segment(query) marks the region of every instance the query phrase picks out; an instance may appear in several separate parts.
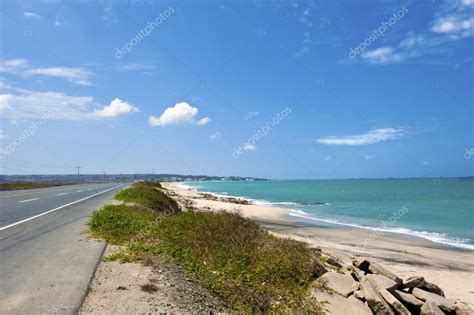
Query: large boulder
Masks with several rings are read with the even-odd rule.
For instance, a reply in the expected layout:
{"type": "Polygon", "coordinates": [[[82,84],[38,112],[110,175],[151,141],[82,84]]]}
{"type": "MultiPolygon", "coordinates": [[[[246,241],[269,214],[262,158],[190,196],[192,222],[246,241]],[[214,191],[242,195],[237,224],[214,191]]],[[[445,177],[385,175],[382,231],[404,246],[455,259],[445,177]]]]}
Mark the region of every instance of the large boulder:
{"type": "Polygon", "coordinates": [[[420,315],[444,315],[444,313],[434,302],[430,301],[424,303],[421,309],[420,315]]]}
{"type": "Polygon", "coordinates": [[[443,291],[440,287],[435,284],[426,281],[419,287],[422,289],[436,294],[445,297],[445,295],[443,291]]]}
{"type": "Polygon", "coordinates": [[[355,298],[345,298],[337,294],[330,294],[326,292],[319,290],[313,290],[311,294],[319,303],[320,301],[321,306],[327,314],[364,315],[371,315],[373,314],[369,307],[367,307],[364,303],[360,301],[355,298]]]}
{"type": "Polygon", "coordinates": [[[379,292],[381,295],[385,300],[397,313],[397,314],[404,315],[411,315],[410,311],[396,298],[388,291],[385,289],[381,289],[379,292]]]}
{"type": "Polygon", "coordinates": [[[390,307],[385,301],[382,297],[365,277],[360,280],[360,285],[362,289],[367,303],[372,311],[377,315],[394,315],[394,313],[390,307]]]}
{"type": "Polygon", "coordinates": [[[424,303],[424,302],[416,298],[412,295],[403,291],[395,290],[393,293],[394,296],[404,304],[419,310],[424,303]]]}
{"type": "Polygon", "coordinates": [[[378,290],[387,289],[385,290],[391,291],[395,290],[398,286],[399,284],[396,282],[390,279],[385,276],[376,274],[368,274],[366,277],[372,285],[374,287],[378,290]]]}
{"type": "Polygon", "coordinates": [[[456,306],[454,302],[445,298],[445,297],[426,291],[423,290],[419,288],[414,288],[412,294],[417,298],[425,302],[429,302],[430,301],[443,310],[447,312],[453,312],[456,310],[456,306]]]}
{"type": "Polygon", "coordinates": [[[369,272],[371,273],[385,276],[400,284],[402,283],[402,279],[397,276],[392,272],[383,266],[377,263],[373,262],[371,262],[369,266],[369,272]]]}
{"type": "Polygon", "coordinates": [[[338,273],[334,272],[328,272],[319,277],[318,281],[325,285],[323,286],[332,291],[345,297],[349,296],[351,294],[355,291],[359,289],[358,283],[353,279],[351,275],[338,273]]]}

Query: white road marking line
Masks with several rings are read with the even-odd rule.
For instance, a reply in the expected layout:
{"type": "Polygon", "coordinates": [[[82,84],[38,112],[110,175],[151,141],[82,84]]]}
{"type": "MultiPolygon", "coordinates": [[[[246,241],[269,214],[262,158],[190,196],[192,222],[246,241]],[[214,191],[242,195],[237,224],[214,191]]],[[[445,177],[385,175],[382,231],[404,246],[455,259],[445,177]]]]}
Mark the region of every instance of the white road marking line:
{"type": "Polygon", "coordinates": [[[84,190],[78,190],[75,192],[82,192],[84,190]]]}
{"type": "Polygon", "coordinates": [[[60,193],[58,194],[57,195],[57,196],[66,195],[69,193],[60,193]]]}
{"type": "Polygon", "coordinates": [[[41,198],[33,198],[31,199],[19,201],[17,202],[19,203],[30,202],[31,201],[38,200],[41,198]]]}
{"type": "Polygon", "coordinates": [[[112,190],[122,186],[125,184],[121,184],[121,185],[116,186],[98,193],[94,194],[78,200],[72,202],[58,207],[28,218],[16,222],[6,226],[0,227],[0,231],[2,231],[20,224],[24,223],[42,216],[51,213],[69,206],[80,202],[91,198],[105,193],[112,190]]]}

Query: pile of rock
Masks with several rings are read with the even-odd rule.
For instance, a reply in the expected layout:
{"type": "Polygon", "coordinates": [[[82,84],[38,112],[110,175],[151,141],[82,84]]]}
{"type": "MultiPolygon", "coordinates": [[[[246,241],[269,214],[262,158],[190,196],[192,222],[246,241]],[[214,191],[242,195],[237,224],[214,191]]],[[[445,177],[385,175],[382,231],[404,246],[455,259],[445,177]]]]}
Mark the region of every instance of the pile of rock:
{"type": "Polygon", "coordinates": [[[320,287],[312,290],[312,296],[316,298],[327,312],[331,314],[381,314],[385,315],[406,314],[438,315],[447,314],[473,314],[473,312],[456,302],[446,298],[442,289],[436,285],[427,281],[423,277],[417,276],[403,280],[380,264],[363,258],[359,258],[353,261],[352,265],[342,267],[339,272],[327,272],[318,279],[320,287]]]}

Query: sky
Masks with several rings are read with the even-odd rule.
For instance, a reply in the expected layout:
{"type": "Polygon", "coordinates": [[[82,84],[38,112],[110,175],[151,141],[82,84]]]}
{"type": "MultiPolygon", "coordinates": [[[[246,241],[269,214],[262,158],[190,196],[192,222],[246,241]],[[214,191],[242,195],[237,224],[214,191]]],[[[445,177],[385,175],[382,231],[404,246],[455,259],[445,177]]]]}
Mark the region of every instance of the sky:
{"type": "Polygon", "coordinates": [[[74,174],[78,165],[83,173],[164,173],[248,176],[285,179],[474,176],[473,110],[474,104],[474,0],[404,1],[400,0],[286,1],[15,1],[7,0],[0,3],[0,174],[74,174]]]}

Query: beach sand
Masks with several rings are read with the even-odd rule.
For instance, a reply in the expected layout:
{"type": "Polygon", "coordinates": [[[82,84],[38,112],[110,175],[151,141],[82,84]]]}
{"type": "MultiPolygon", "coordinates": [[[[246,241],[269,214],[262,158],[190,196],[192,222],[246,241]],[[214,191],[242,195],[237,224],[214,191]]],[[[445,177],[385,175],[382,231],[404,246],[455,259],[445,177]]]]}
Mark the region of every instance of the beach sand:
{"type": "Polygon", "coordinates": [[[318,246],[325,252],[339,258],[348,264],[354,257],[366,257],[385,265],[399,276],[403,278],[416,275],[423,276],[426,280],[437,284],[444,290],[447,297],[456,300],[461,300],[474,308],[474,251],[459,250],[448,247],[420,238],[398,234],[377,232],[362,229],[333,226],[315,221],[314,224],[299,223],[297,219],[291,217],[288,209],[252,204],[239,204],[221,200],[210,200],[202,194],[180,186],[178,183],[164,183],[163,187],[167,188],[178,200],[182,204],[191,204],[200,210],[238,212],[243,216],[255,221],[268,231],[282,237],[289,237],[307,242],[313,246],[318,246]]]}

